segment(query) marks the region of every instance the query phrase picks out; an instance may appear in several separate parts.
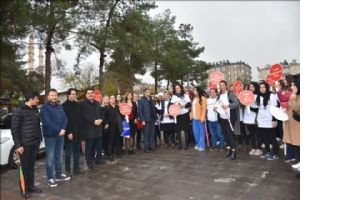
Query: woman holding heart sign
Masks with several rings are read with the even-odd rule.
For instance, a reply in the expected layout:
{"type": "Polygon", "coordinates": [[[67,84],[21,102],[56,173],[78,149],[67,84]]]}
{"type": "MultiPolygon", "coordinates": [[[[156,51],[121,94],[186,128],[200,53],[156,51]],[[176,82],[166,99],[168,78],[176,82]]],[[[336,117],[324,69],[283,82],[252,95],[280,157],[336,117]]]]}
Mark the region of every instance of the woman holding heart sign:
{"type": "Polygon", "coordinates": [[[181,84],[177,83],[173,85],[173,94],[172,98],[170,102],[170,106],[172,104],[179,105],[181,108],[181,113],[176,118],[176,123],[175,128],[177,135],[178,145],[178,149],[181,150],[184,142],[185,144],[184,150],[188,149],[188,132],[190,124],[189,113],[189,109],[191,106],[191,102],[189,96],[185,93],[181,84]],[[184,132],[183,134],[182,136],[182,131],[184,132]],[[184,137],[184,141],[182,140],[184,137]]]}
{"type": "Polygon", "coordinates": [[[133,149],[136,132],[137,127],[136,127],[138,115],[138,111],[137,113],[138,108],[136,104],[133,100],[133,92],[128,92],[125,94],[124,101],[130,108],[130,113],[128,114],[128,118],[130,130],[130,137],[126,139],[127,141],[126,148],[127,146],[128,151],[128,155],[134,154],[135,153],[133,149]]]}
{"type": "Polygon", "coordinates": [[[230,158],[232,160],[236,160],[236,144],[235,135],[234,131],[239,132],[240,135],[240,129],[239,124],[240,126],[239,113],[239,102],[234,92],[228,92],[228,85],[226,81],[223,80],[219,83],[220,87],[220,95],[218,100],[219,108],[216,109],[219,114],[219,121],[220,121],[226,144],[226,148],[227,150],[225,156],[226,158],[230,158]],[[234,126],[235,128],[237,130],[234,130],[234,126]]]}
{"type": "MultiPolygon", "coordinates": [[[[258,110],[256,105],[255,100],[259,91],[259,84],[256,82],[252,82],[248,84],[247,89],[249,91],[252,93],[253,100],[252,103],[248,103],[245,108],[244,111],[243,121],[250,135],[250,139],[252,147],[251,152],[250,150],[249,155],[254,155],[258,156],[262,155],[261,144],[262,142],[257,125],[256,118],[258,110]]],[[[243,102],[241,99],[241,103],[243,104],[243,102]]]]}

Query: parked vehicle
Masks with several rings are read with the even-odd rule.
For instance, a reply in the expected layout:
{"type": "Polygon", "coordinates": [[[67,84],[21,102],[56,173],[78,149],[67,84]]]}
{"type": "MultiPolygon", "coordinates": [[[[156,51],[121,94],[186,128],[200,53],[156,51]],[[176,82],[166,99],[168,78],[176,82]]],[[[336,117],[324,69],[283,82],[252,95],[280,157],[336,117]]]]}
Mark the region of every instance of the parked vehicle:
{"type": "MultiPolygon", "coordinates": [[[[7,163],[10,168],[17,168],[17,163],[16,165],[17,160],[14,143],[11,132],[11,121],[12,113],[10,113],[0,118],[1,119],[0,126],[1,131],[0,144],[1,153],[0,162],[1,165],[6,165],[7,163]]],[[[45,148],[44,139],[40,144],[39,150],[39,154],[43,153],[45,152],[45,148]]]]}

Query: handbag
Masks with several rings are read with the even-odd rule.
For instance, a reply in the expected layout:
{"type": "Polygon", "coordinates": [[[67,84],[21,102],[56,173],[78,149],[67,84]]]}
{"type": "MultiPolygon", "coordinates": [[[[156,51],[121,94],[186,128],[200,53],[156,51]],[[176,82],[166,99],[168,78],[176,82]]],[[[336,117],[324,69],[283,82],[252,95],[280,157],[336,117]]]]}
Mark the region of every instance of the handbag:
{"type": "Polygon", "coordinates": [[[144,126],[142,122],[142,120],[138,119],[137,122],[137,129],[140,130],[144,128],[144,126]]]}
{"type": "Polygon", "coordinates": [[[294,121],[295,120],[299,122],[300,122],[300,113],[293,110],[292,109],[294,121]]]}
{"type": "Polygon", "coordinates": [[[130,128],[129,124],[125,119],[122,123],[123,130],[121,136],[123,136],[125,138],[130,138],[130,128]]]}

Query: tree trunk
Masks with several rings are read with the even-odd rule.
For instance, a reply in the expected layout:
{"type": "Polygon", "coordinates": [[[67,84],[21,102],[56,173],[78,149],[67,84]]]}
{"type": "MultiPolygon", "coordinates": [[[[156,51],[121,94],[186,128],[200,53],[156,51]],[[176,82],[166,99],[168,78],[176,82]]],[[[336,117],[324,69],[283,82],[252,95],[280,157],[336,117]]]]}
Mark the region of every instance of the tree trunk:
{"type": "Polygon", "coordinates": [[[155,82],[155,93],[156,95],[158,91],[157,86],[158,82],[157,84],[158,80],[157,75],[157,62],[155,59],[155,68],[154,66],[155,74],[155,78],[154,76],[155,82]]]}
{"type": "Polygon", "coordinates": [[[45,93],[46,97],[48,95],[48,91],[51,87],[51,56],[51,50],[52,52],[51,46],[47,40],[46,48],[45,57],[46,55],[45,66],[45,93]]]}
{"type": "Polygon", "coordinates": [[[170,83],[170,79],[169,81],[168,79],[167,86],[166,90],[169,90],[170,83]]]}
{"type": "Polygon", "coordinates": [[[130,89],[126,92],[130,91],[133,91],[133,81],[134,75],[130,67],[129,70],[129,82],[128,89],[130,89]]]}
{"type": "Polygon", "coordinates": [[[103,75],[104,59],[104,50],[100,50],[100,56],[99,71],[99,89],[102,93],[104,86],[104,79],[103,75]]]}
{"type": "Polygon", "coordinates": [[[51,42],[53,37],[55,26],[54,28],[51,24],[53,23],[54,17],[53,4],[51,0],[50,5],[50,15],[49,13],[50,19],[50,24],[48,27],[47,32],[46,47],[45,45],[46,50],[45,55],[45,96],[49,95],[48,94],[48,91],[51,87],[51,75],[52,77],[51,71],[52,73],[51,64],[51,54],[53,50],[51,42]]]}
{"type": "Polygon", "coordinates": [[[111,8],[109,12],[109,14],[106,22],[104,34],[104,40],[102,44],[100,45],[101,47],[100,52],[100,56],[99,73],[99,89],[102,93],[104,86],[104,79],[103,75],[104,75],[103,71],[104,63],[104,55],[106,46],[107,34],[108,29],[110,25],[112,16],[113,16],[113,12],[119,1],[120,0],[116,0],[114,5],[111,8]]]}

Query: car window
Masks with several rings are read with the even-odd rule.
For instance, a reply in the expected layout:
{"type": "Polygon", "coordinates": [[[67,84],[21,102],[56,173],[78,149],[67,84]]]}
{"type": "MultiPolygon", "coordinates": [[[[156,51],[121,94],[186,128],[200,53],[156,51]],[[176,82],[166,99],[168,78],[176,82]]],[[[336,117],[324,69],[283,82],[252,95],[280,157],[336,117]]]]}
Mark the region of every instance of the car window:
{"type": "Polygon", "coordinates": [[[2,117],[1,116],[0,129],[10,129],[11,127],[11,116],[13,116],[9,114],[7,115],[6,115],[2,117]]]}

